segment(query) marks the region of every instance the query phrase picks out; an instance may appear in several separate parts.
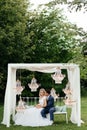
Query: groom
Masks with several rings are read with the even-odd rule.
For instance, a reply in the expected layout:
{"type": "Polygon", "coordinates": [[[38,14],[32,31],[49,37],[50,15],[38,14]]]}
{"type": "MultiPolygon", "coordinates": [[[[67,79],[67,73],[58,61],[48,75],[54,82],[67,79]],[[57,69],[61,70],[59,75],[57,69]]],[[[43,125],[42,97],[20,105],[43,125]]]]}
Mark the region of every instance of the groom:
{"type": "Polygon", "coordinates": [[[50,95],[50,90],[46,90],[47,102],[47,103],[46,107],[43,108],[41,112],[42,117],[46,118],[46,114],[48,114],[49,112],[50,116],[50,120],[53,124],[54,117],[53,113],[55,112],[54,102],[54,98],[50,95]]]}

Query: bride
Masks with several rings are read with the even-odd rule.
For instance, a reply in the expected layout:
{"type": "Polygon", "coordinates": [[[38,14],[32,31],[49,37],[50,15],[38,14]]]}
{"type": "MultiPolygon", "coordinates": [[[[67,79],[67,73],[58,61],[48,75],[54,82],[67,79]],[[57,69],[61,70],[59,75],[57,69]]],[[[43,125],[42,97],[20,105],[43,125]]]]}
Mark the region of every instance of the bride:
{"type": "Polygon", "coordinates": [[[39,105],[38,103],[35,107],[29,108],[24,110],[23,113],[16,113],[14,120],[15,124],[15,125],[30,126],[45,126],[52,125],[52,122],[47,118],[43,118],[41,115],[41,111],[45,106],[46,108],[47,102],[47,100],[45,94],[45,89],[41,88],[43,89],[40,89],[39,94],[39,105]]]}

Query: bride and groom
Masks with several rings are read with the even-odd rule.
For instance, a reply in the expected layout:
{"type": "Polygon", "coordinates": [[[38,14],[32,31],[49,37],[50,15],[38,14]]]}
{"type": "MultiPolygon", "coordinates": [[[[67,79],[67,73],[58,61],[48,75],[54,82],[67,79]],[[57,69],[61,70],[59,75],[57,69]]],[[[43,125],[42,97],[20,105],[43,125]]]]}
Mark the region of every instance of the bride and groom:
{"type": "Polygon", "coordinates": [[[18,114],[17,112],[14,119],[15,125],[30,126],[46,126],[51,125],[53,124],[53,120],[54,118],[53,114],[55,110],[54,103],[54,99],[50,94],[50,90],[46,90],[42,88],[41,90],[40,88],[39,95],[39,103],[35,106],[31,108],[31,107],[27,109],[24,109],[26,110],[22,113],[19,112],[18,114]],[[47,115],[49,115],[49,118],[47,118],[47,115]]]}

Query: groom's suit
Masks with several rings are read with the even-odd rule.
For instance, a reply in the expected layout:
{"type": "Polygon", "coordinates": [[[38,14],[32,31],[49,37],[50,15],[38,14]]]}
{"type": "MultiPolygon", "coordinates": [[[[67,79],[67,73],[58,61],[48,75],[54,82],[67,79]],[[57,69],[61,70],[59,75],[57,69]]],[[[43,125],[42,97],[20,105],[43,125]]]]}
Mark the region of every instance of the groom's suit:
{"type": "Polygon", "coordinates": [[[42,117],[46,118],[46,114],[48,114],[49,112],[50,116],[50,120],[53,121],[54,115],[53,117],[53,113],[55,110],[54,103],[54,99],[50,94],[47,99],[47,106],[42,109],[41,113],[42,117]]]}

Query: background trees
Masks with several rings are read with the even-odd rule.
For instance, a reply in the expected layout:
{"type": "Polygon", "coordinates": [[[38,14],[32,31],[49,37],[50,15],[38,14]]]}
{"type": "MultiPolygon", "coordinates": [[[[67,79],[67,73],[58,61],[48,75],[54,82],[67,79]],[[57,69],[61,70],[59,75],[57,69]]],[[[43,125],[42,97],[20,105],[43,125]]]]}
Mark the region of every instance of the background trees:
{"type": "MultiPolygon", "coordinates": [[[[0,58],[0,64],[1,62],[0,71],[0,89],[4,91],[6,85],[7,71],[7,67],[8,63],[64,63],[68,62],[77,55],[76,48],[79,53],[79,50],[77,49],[80,44],[80,42],[78,36],[80,34],[82,35],[79,31],[76,25],[72,25],[63,14],[61,10],[51,3],[44,5],[46,6],[41,6],[36,10],[31,11],[31,6],[28,0],[5,0],[1,0],[0,3],[0,58]]],[[[45,75],[45,74],[41,76],[41,73],[35,73],[36,78],[40,81],[43,87],[44,85],[44,81],[46,81],[45,87],[50,86],[51,86],[52,82],[49,75],[45,75]]],[[[27,72],[23,70],[21,73],[21,79],[27,88],[27,84],[31,79],[33,74],[31,72],[27,72]]],[[[17,73],[17,76],[20,72],[20,69],[17,73]]],[[[65,69],[62,73],[66,73],[65,69]]],[[[64,82],[65,85],[67,79],[64,82]]],[[[56,85],[55,88],[57,88],[56,85]]]]}
{"type": "MultiPolygon", "coordinates": [[[[80,45],[80,50],[78,52],[78,57],[80,58],[77,58],[77,56],[73,58],[75,59],[73,59],[75,63],[79,63],[81,71],[81,86],[86,90],[84,90],[86,93],[87,89],[87,31],[85,31],[81,30],[80,32],[81,36],[80,45]]],[[[74,0],[68,3],[70,11],[71,10],[80,11],[84,11],[82,12],[87,13],[87,0],[74,0]]]]}
{"type": "MultiPolygon", "coordinates": [[[[75,53],[74,48],[78,46],[79,41],[80,40],[76,38],[78,34],[78,30],[76,26],[69,23],[67,19],[63,15],[61,10],[50,4],[49,4],[42,8],[43,7],[40,7],[36,10],[33,11],[33,15],[29,18],[29,21],[27,27],[27,31],[28,35],[30,38],[30,44],[27,44],[26,49],[26,55],[25,62],[38,63],[66,63],[72,58],[75,53]],[[28,51],[30,47],[31,49],[32,50],[28,51]],[[31,60],[30,58],[31,56],[31,60]]],[[[52,79],[49,74],[34,73],[35,76],[41,84],[41,86],[45,88],[50,87],[48,88],[56,87],[54,88],[58,91],[60,91],[60,88],[64,87],[66,82],[66,80],[65,80],[63,85],[58,85],[58,86],[54,84],[54,80],[52,83],[52,79]]],[[[66,74],[66,71],[65,72],[66,74]]],[[[29,79],[30,81],[30,78],[29,79]]]]}
{"type": "MultiPolygon", "coordinates": [[[[80,36],[80,38],[81,38],[79,43],[80,43],[78,47],[75,47],[73,51],[77,53],[74,55],[73,56],[72,60],[68,61],[71,62],[73,62],[78,64],[80,65],[81,75],[81,84],[82,82],[81,87],[82,85],[84,89],[85,86],[87,90],[87,81],[86,83],[87,79],[87,64],[86,66],[87,62],[87,31],[85,31],[81,28],[80,27],[78,32],[80,36]]],[[[67,4],[68,10],[69,11],[72,13],[73,10],[77,12],[79,11],[83,11],[85,14],[87,11],[87,0],[73,0],[71,1],[67,0],[69,1],[65,0],[54,0],[49,3],[54,5],[53,6],[61,4],[67,4]]]]}
{"type": "MultiPolygon", "coordinates": [[[[26,43],[26,39],[28,39],[25,34],[26,25],[27,21],[28,14],[27,13],[27,7],[28,9],[27,1],[25,0],[4,0],[0,0],[0,64],[1,62],[0,69],[0,88],[1,90],[5,89],[6,83],[7,71],[7,67],[8,63],[18,63],[23,62],[24,56],[24,46],[26,43]]],[[[3,90],[2,92],[4,92],[3,90]]]]}
{"type": "MultiPolygon", "coordinates": [[[[27,34],[28,32],[31,40],[30,41],[29,48],[30,46],[32,51],[27,55],[31,55],[32,59],[31,59],[32,61],[30,62],[40,62],[38,63],[45,62],[55,62],[59,63],[62,62],[64,63],[69,61],[74,53],[72,50],[76,45],[77,47],[78,39],[76,39],[76,35],[78,35],[78,30],[75,25],[73,25],[67,21],[67,19],[63,16],[62,11],[57,8],[53,7],[51,6],[53,5],[47,4],[49,5],[45,6],[43,10],[40,10],[41,8],[33,12],[33,14],[32,18],[29,19],[29,21],[27,29],[27,34]]],[[[28,50],[28,47],[27,48],[28,50]]]]}

